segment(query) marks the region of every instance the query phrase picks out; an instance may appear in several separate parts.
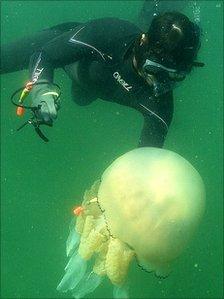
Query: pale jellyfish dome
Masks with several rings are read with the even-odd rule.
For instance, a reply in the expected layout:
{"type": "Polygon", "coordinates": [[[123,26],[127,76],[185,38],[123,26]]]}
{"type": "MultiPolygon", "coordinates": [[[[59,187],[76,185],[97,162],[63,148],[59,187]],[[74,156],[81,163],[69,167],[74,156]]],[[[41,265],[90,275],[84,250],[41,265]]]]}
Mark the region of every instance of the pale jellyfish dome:
{"type": "Polygon", "coordinates": [[[153,271],[159,276],[165,276],[169,274],[171,262],[180,254],[191,238],[203,214],[205,202],[205,190],[203,182],[199,174],[191,164],[178,154],[167,150],[155,148],[139,148],[125,154],[114,161],[103,174],[101,180],[96,181],[89,190],[85,191],[81,205],[74,209],[75,219],[71,222],[69,236],[66,243],[66,253],[70,259],[65,268],[65,273],[57,288],[60,291],[65,292],[70,291],[75,298],[81,298],[87,294],[93,292],[101,283],[104,277],[108,277],[114,287],[113,298],[127,298],[128,294],[126,283],[128,268],[133,259],[136,258],[138,263],[146,270],[153,271]]]}
{"type": "Polygon", "coordinates": [[[105,220],[112,235],[127,244],[136,254],[137,259],[142,267],[150,271],[153,270],[159,275],[166,275],[169,271],[170,262],[174,260],[188,243],[192,236],[203,214],[205,203],[205,190],[203,182],[200,175],[196,170],[189,162],[179,155],[169,150],[154,148],[138,148],[127,153],[115,160],[106,170],[103,174],[98,193],[98,200],[102,210],[104,211],[105,220]]]}

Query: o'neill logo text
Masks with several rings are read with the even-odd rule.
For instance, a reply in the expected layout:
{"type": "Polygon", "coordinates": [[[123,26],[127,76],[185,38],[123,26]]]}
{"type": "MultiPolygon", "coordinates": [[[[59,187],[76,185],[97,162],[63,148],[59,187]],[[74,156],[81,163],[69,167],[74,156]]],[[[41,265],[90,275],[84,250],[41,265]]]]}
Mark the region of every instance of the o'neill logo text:
{"type": "Polygon", "coordinates": [[[132,88],[132,86],[131,86],[121,78],[121,74],[120,76],[119,72],[115,72],[114,71],[113,76],[120,85],[128,91],[130,91],[132,88]]]}

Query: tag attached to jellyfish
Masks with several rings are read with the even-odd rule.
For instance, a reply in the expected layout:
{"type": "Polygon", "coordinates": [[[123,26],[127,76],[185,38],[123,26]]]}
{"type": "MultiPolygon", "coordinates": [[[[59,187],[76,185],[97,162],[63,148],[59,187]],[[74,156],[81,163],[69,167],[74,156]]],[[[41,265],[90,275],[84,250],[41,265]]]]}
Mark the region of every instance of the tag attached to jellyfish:
{"type": "Polygon", "coordinates": [[[203,215],[205,207],[205,189],[201,176],[189,162],[179,155],[171,151],[155,148],[138,148],[123,155],[114,161],[104,172],[101,179],[93,184],[90,190],[85,192],[82,204],[75,211],[75,216],[70,226],[70,232],[66,246],[67,255],[70,259],[65,269],[65,274],[58,286],[58,290],[64,292],[70,291],[74,298],[82,298],[96,289],[106,276],[114,287],[113,298],[128,298],[128,289],[127,280],[129,264],[133,261],[149,272],[153,272],[159,277],[165,277],[169,274],[172,262],[179,256],[191,239],[203,215]]]}

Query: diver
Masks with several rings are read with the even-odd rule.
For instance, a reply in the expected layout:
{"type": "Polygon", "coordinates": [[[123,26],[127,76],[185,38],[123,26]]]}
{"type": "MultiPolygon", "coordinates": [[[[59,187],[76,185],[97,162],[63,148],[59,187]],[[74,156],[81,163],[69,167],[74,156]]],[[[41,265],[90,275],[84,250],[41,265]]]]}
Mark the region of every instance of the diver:
{"type": "Polygon", "coordinates": [[[173,90],[179,81],[183,81],[194,67],[203,66],[203,63],[197,62],[196,59],[200,45],[200,28],[188,19],[188,17],[178,12],[168,12],[154,17],[147,32],[143,32],[135,25],[127,21],[115,18],[106,18],[91,20],[85,23],[72,22],[61,24],[44,30],[29,37],[1,46],[1,73],[7,73],[29,68],[31,86],[32,106],[36,107],[35,116],[44,124],[51,126],[57,117],[61,103],[53,86],[54,70],[58,68],[63,68],[72,81],[71,91],[75,103],[82,106],[88,105],[98,98],[130,107],[135,109],[143,115],[144,123],[139,142],[139,147],[149,146],[154,147],[162,147],[172,119],[173,111],[173,90]]]}

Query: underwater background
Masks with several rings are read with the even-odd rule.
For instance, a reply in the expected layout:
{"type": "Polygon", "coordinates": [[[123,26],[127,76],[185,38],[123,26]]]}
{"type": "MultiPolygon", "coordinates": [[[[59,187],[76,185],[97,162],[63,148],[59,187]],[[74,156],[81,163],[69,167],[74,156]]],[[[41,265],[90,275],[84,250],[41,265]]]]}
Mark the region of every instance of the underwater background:
{"type": "MultiPolygon", "coordinates": [[[[28,80],[28,71],[23,71],[1,76],[1,298],[69,298],[71,294],[61,294],[56,291],[56,287],[63,275],[66,262],[65,247],[73,207],[82,201],[83,194],[115,158],[136,147],[143,120],[139,113],[129,108],[98,100],[86,107],[79,107],[72,102],[70,94],[70,81],[62,70],[56,70],[55,80],[62,88],[62,107],[53,128],[42,129],[51,141],[47,144],[37,137],[32,128],[28,126],[21,131],[16,131],[23,121],[15,116],[15,108],[10,101],[11,94],[28,80]]],[[[203,31],[202,44],[199,53],[198,60],[205,63],[205,67],[197,69],[174,91],[175,109],[173,121],[165,144],[165,148],[175,151],[190,161],[203,177],[207,193],[206,212],[195,238],[173,266],[173,271],[167,279],[161,280],[150,274],[143,272],[134,262],[129,272],[130,298],[223,298],[223,1],[199,1],[194,5],[189,1],[183,11],[191,18],[199,19],[203,31]]],[[[1,1],[1,42],[6,43],[36,31],[61,23],[71,21],[84,21],[100,17],[113,16],[129,20],[137,24],[144,23],[138,16],[144,1],[1,1]]],[[[103,284],[87,298],[110,298],[112,294],[112,286],[105,279],[103,284]]],[[[25,119],[30,115],[27,111],[25,119]]]]}

